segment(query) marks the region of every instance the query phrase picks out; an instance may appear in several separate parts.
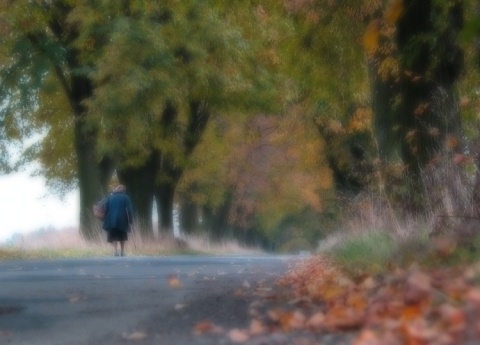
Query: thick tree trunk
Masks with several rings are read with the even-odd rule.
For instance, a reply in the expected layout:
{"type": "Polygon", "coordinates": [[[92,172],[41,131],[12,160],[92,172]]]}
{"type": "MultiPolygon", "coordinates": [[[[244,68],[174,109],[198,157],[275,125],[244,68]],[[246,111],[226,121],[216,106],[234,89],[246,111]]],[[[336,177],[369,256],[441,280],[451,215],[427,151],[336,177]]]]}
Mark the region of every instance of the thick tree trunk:
{"type": "Polygon", "coordinates": [[[400,57],[401,76],[400,83],[402,102],[399,108],[401,121],[401,129],[405,139],[402,152],[404,160],[414,174],[427,165],[443,149],[447,136],[454,136],[460,141],[460,119],[456,94],[454,85],[459,76],[463,66],[463,54],[457,42],[457,36],[463,25],[463,9],[461,1],[454,5],[449,5],[446,25],[447,29],[443,32],[437,32],[435,21],[440,19],[434,17],[435,6],[447,6],[446,4],[434,5],[431,0],[418,1],[414,0],[405,0],[405,11],[397,26],[397,41],[400,57]],[[438,92],[442,93],[438,98],[438,92]]]}
{"type": "Polygon", "coordinates": [[[397,95],[399,90],[391,78],[384,80],[379,74],[378,68],[374,62],[369,61],[369,75],[371,90],[371,98],[373,118],[373,129],[376,142],[376,146],[378,153],[380,159],[385,162],[396,161],[401,157],[400,150],[400,145],[402,141],[398,134],[397,128],[399,124],[394,107],[394,100],[397,95]]]}
{"type": "Polygon", "coordinates": [[[210,236],[211,240],[218,241],[224,239],[232,235],[232,228],[229,222],[229,217],[232,205],[233,199],[233,193],[228,193],[228,194],[222,205],[221,205],[215,209],[207,208],[203,208],[203,222],[202,227],[210,236]]]}
{"type": "MultiPolygon", "coordinates": [[[[185,169],[184,165],[177,162],[168,154],[163,152],[159,154],[159,168],[157,177],[160,182],[157,182],[155,190],[155,197],[157,201],[157,207],[159,222],[159,233],[168,233],[173,231],[173,207],[175,190],[185,169]]],[[[189,105],[190,110],[186,130],[182,133],[183,141],[182,151],[183,155],[180,160],[186,160],[190,157],[204,132],[210,118],[210,114],[207,109],[205,103],[200,101],[192,101],[189,105]]],[[[171,102],[167,102],[162,119],[163,136],[167,139],[172,139],[175,134],[174,125],[177,117],[177,113],[174,106],[171,102]]]]}
{"type": "Polygon", "coordinates": [[[199,220],[198,213],[198,208],[196,204],[186,200],[180,201],[180,228],[183,232],[187,234],[191,234],[198,230],[199,225],[198,218],[199,220]]]}
{"type": "MultiPolygon", "coordinates": [[[[457,42],[457,36],[463,25],[463,6],[461,2],[452,3],[444,2],[405,0],[404,5],[405,10],[397,25],[397,43],[400,60],[400,89],[402,102],[398,108],[400,123],[399,132],[402,138],[402,159],[407,168],[411,194],[411,206],[422,211],[430,195],[424,195],[427,187],[422,179],[424,169],[430,166],[447,154],[461,150],[461,131],[458,101],[455,85],[463,66],[463,54],[457,42]],[[446,18],[440,17],[443,12],[447,11],[446,18]],[[446,29],[439,30],[439,26],[446,29]]],[[[429,173],[430,184],[438,188],[451,176],[436,176],[429,173]]],[[[456,175],[455,170],[450,171],[456,175]]]]}
{"type": "MultiPolygon", "coordinates": [[[[79,183],[80,205],[80,231],[83,237],[89,240],[97,240],[100,234],[98,222],[93,215],[92,208],[93,204],[103,196],[103,190],[101,182],[101,168],[97,159],[96,144],[97,146],[97,130],[88,123],[86,116],[87,111],[83,103],[92,93],[92,83],[88,78],[80,76],[72,77],[69,92],[69,97],[75,118],[74,137],[74,143],[77,159],[77,175],[79,183]]],[[[76,53],[72,51],[69,61],[69,66],[72,70],[78,66],[76,53]]]]}
{"type": "Polygon", "coordinates": [[[77,158],[77,166],[80,197],[80,231],[83,237],[88,240],[95,240],[99,239],[98,222],[94,217],[92,211],[92,205],[102,197],[102,187],[100,181],[100,176],[98,166],[96,159],[96,138],[95,133],[90,132],[86,127],[84,118],[79,114],[75,123],[75,147],[77,158]]]}
{"type": "Polygon", "coordinates": [[[160,183],[155,189],[155,196],[157,203],[157,210],[159,217],[159,223],[158,228],[159,234],[173,234],[173,211],[175,190],[176,184],[172,183],[160,183]]]}

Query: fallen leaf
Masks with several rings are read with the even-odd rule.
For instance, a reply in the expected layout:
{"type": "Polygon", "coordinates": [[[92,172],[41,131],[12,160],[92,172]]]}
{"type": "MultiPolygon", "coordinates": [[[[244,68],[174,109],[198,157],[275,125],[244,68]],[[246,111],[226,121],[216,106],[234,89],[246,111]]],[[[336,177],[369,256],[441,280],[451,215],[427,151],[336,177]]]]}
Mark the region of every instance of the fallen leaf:
{"type": "Polygon", "coordinates": [[[423,115],[426,111],[430,103],[424,102],[417,106],[418,107],[414,110],[414,114],[417,116],[423,115]]]}
{"type": "Polygon", "coordinates": [[[404,324],[402,329],[405,340],[405,344],[412,345],[425,345],[433,343],[432,341],[437,335],[436,330],[429,328],[425,320],[416,320],[416,321],[404,324]]]}
{"type": "Polygon", "coordinates": [[[136,331],[130,334],[124,334],[122,338],[128,341],[139,341],[143,340],[147,338],[147,334],[144,332],[138,331],[136,331]]]}
{"type": "Polygon", "coordinates": [[[287,324],[286,325],[288,330],[293,329],[301,329],[305,327],[306,319],[305,315],[300,311],[299,310],[295,310],[289,319],[287,324]]]}
{"type": "Polygon", "coordinates": [[[440,314],[447,326],[449,331],[455,333],[460,332],[465,330],[466,326],[466,316],[464,311],[449,304],[443,304],[439,309],[440,314]]]}
{"type": "Polygon", "coordinates": [[[77,303],[85,300],[88,298],[82,293],[74,293],[69,295],[69,302],[72,303],[77,303]]]}
{"type": "Polygon", "coordinates": [[[463,154],[456,153],[454,156],[453,160],[456,165],[462,165],[471,162],[472,160],[471,158],[463,154]]]}
{"type": "Polygon", "coordinates": [[[476,287],[469,289],[466,295],[468,301],[474,304],[477,308],[480,307],[480,288],[476,287]]]}
{"type": "Polygon", "coordinates": [[[170,288],[175,289],[179,288],[181,287],[181,283],[178,277],[173,275],[168,277],[168,284],[170,288]]]}
{"type": "Polygon", "coordinates": [[[335,307],[334,309],[330,310],[326,316],[325,324],[327,328],[339,330],[354,330],[359,329],[363,326],[365,322],[365,318],[363,314],[355,312],[347,308],[343,307],[335,307]]]}
{"type": "Polygon", "coordinates": [[[188,305],[189,304],[185,304],[177,303],[175,306],[175,310],[181,310],[185,309],[188,305]]]}
{"type": "Polygon", "coordinates": [[[306,325],[307,327],[312,329],[314,330],[318,330],[322,329],[325,325],[325,316],[322,312],[318,312],[314,314],[307,320],[306,325]]]}
{"type": "Polygon", "coordinates": [[[231,341],[237,343],[243,343],[247,341],[250,337],[247,331],[238,329],[232,329],[229,333],[228,335],[231,341]]]}
{"type": "Polygon", "coordinates": [[[267,328],[263,322],[257,319],[253,319],[250,324],[249,331],[251,335],[259,335],[267,333],[268,329],[267,328]]]}
{"type": "Polygon", "coordinates": [[[221,327],[220,327],[207,320],[205,320],[198,322],[193,328],[193,332],[197,335],[199,335],[209,333],[213,333],[218,334],[224,331],[221,327]]]}
{"type": "Polygon", "coordinates": [[[357,337],[353,343],[352,345],[382,345],[379,338],[378,337],[372,330],[367,329],[362,331],[361,332],[357,337]]]}
{"type": "Polygon", "coordinates": [[[412,304],[419,303],[423,299],[429,296],[431,292],[431,284],[430,277],[426,274],[416,269],[410,273],[407,279],[404,294],[404,299],[407,304],[412,304]]]}
{"type": "Polygon", "coordinates": [[[371,276],[370,276],[365,279],[364,279],[360,285],[361,288],[366,290],[370,290],[376,287],[377,285],[377,283],[375,279],[371,276]]]}
{"type": "Polygon", "coordinates": [[[234,296],[239,297],[245,296],[246,292],[241,288],[238,289],[233,292],[234,296]]]}

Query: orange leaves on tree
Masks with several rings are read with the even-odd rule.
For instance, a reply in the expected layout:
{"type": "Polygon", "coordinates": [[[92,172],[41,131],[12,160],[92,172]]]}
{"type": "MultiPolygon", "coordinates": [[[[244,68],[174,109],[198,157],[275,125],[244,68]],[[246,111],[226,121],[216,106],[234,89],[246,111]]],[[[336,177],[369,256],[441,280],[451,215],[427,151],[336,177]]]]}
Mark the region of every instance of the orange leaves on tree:
{"type": "Polygon", "coordinates": [[[355,111],[347,126],[347,132],[352,133],[370,130],[371,128],[372,110],[368,107],[358,107],[355,111]]]}
{"type": "Polygon", "coordinates": [[[407,143],[411,144],[415,138],[415,137],[417,133],[417,131],[415,130],[410,130],[406,133],[405,138],[407,142],[407,143]]]}
{"type": "Polygon", "coordinates": [[[384,13],[384,18],[387,23],[392,25],[396,23],[404,13],[404,5],[403,0],[390,0],[388,4],[384,13]]]}
{"type": "Polygon", "coordinates": [[[457,148],[459,144],[459,141],[457,137],[452,135],[449,135],[446,140],[446,147],[451,150],[457,148]]]}
{"type": "Polygon", "coordinates": [[[414,111],[414,114],[417,116],[421,116],[425,114],[430,104],[431,103],[426,102],[422,102],[424,103],[419,104],[414,111]]]}
{"type": "Polygon", "coordinates": [[[381,31],[381,23],[378,19],[370,22],[364,34],[363,39],[363,45],[365,52],[369,55],[374,55],[379,47],[380,43],[381,31]]]}

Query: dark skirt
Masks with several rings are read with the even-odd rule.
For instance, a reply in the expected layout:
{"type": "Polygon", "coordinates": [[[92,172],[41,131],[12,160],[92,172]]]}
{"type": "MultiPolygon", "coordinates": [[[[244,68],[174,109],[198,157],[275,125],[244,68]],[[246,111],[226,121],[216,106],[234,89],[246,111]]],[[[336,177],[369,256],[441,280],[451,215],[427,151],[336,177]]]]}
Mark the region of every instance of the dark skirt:
{"type": "Polygon", "coordinates": [[[113,230],[111,230],[107,232],[107,242],[110,243],[114,242],[115,241],[127,241],[128,239],[128,233],[123,231],[113,230]]]}

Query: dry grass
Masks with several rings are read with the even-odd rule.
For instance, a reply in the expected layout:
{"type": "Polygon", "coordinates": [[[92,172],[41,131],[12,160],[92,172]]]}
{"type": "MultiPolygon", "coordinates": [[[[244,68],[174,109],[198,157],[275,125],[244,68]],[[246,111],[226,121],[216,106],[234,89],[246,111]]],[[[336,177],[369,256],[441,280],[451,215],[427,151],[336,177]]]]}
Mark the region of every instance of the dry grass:
{"type": "MultiPolygon", "coordinates": [[[[40,259],[108,256],[112,255],[112,247],[104,238],[94,243],[84,240],[76,229],[64,229],[62,230],[43,230],[19,236],[8,243],[0,245],[0,260],[19,259],[40,259]]],[[[130,236],[126,246],[127,256],[157,256],[191,254],[196,255],[254,254],[262,253],[260,249],[241,246],[238,242],[229,240],[213,243],[205,236],[200,235],[177,238],[170,236],[144,241],[134,234],[130,236]]]]}

